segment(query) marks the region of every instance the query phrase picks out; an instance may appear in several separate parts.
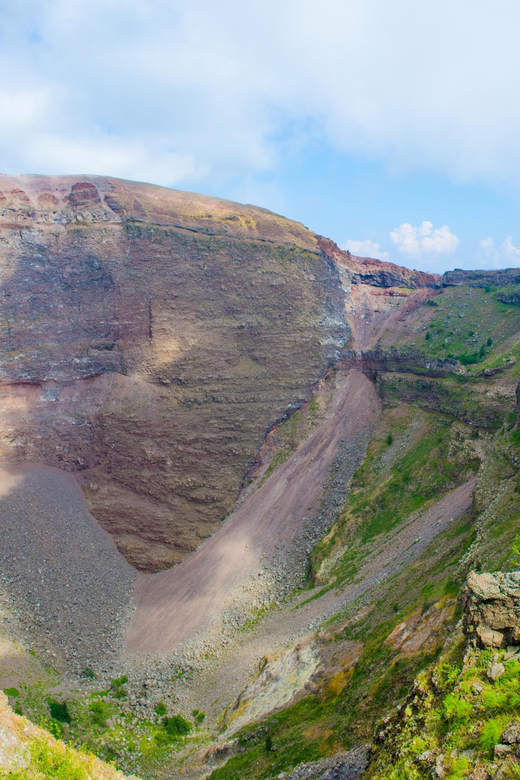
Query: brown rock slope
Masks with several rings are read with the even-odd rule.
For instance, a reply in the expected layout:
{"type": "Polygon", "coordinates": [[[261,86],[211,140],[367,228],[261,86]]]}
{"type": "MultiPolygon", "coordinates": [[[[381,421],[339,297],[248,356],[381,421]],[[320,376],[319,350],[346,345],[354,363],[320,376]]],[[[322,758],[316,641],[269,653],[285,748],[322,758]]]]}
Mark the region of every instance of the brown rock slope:
{"type": "Polygon", "coordinates": [[[0,177],[0,349],[0,456],[4,462],[38,461],[76,472],[95,516],[116,538],[119,548],[134,565],[146,569],[164,568],[181,559],[215,529],[234,504],[244,474],[267,429],[293,405],[299,405],[311,386],[335,359],[350,335],[344,314],[344,294],[336,264],[319,249],[315,236],[302,226],[261,209],[167,189],[97,177],[4,177],[0,177]]]}

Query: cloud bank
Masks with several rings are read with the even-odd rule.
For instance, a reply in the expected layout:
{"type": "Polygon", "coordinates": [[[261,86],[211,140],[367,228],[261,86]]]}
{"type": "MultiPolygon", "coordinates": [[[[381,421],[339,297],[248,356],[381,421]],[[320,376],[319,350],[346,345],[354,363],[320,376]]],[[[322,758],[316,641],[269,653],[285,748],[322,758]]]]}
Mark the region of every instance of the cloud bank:
{"type": "Polygon", "coordinates": [[[501,268],[506,266],[517,267],[520,261],[520,249],[514,245],[512,236],[509,236],[497,247],[494,240],[491,236],[479,242],[480,251],[477,260],[478,264],[483,267],[490,267],[501,268]]]}
{"type": "MultiPolygon", "coordinates": [[[[0,149],[4,170],[11,172],[93,172],[151,180],[170,185],[247,175],[275,169],[283,155],[311,143],[322,142],[340,153],[352,153],[383,161],[393,170],[430,169],[453,179],[518,184],[520,169],[517,141],[520,134],[520,103],[510,98],[516,94],[520,59],[517,35],[520,7],[514,0],[439,0],[435,4],[402,0],[320,0],[265,0],[261,3],[244,3],[238,0],[200,0],[195,4],[165,0],[27,0],[22,3],[4,3],[0,9],[0,66],[10,83],[0,91],[0,149]]],[[[411,236],[409,246],[417,248],[427,236],[411,236]]]]}

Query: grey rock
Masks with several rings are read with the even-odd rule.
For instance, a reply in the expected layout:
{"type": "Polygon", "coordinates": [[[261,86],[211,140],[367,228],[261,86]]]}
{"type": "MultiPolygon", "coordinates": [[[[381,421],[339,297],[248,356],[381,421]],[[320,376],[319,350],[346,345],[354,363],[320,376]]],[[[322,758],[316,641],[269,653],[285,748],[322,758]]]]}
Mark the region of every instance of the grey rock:
{"type": "Polygon", "coordinates": [[[520,743],[520,724],[512,724],[509,728],[505,730],[501,736],[500,741],[505,744],[510,745],[520,743]]]}
{"type": "Polygon", "coordinates": [[[505,673],[505,668],[502,663],[492,662],[489,666],[487,672],[487,676],[490,680],[495,681],[501,676],[505,673]]]}

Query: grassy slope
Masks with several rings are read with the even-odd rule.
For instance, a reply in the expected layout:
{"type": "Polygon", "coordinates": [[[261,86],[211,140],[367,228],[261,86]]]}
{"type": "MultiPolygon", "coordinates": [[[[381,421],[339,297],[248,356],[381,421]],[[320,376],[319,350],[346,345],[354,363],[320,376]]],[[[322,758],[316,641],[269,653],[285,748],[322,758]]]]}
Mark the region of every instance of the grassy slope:
{"type": "Polygon", "coordinates": [[[7,704],[7,697],[0,695],[0,729],[2,740],[0,778],[7,780],[124,780],[124,776],[112,766],[103,763],[91,753],[82,748],[78,750],[68,746],[64,742],[53,737],[48,731],[35,726],[24,718],[14,713],[7,704]]]}
{"type": "MultiPolygon", "coordinates": [[[[236,780],[244,778],[268,778],[301,762],[317,759],[367,739],[379,714],[396,698],[405,695],[417,671],[436,656],[445,638],[443,627],[415,655],[383,642],[400,622],[423,612],[431,618],[445,607],[447,616],[453,616],[457,585],[453,579],[461,556],[472,541],[472,517],[465,517],[425,551],[421,558],[378,589],[374,598],[357,602],[322,631],[318,641],[327,647],[332,659],[347,657],[349,648],[364,643],[357,663],[344,665],[333,660],[316,693],[253,726],[244,729],[239,737],[245,750],[211,775],[213,780],[236,780]],[[274,746],[274,751],[265,750],[268,734],[274,746]]],[[[454,447],[451,457],[440,433],[449,424],[442,417],[407,407],[387,412],[383,427],[374,437],[366,460],[354,478],[356,489],[347,502],[336,525],[315,552],[313,562],[322,582],[347,585],[355,575],[356,565],[383,540],[376,535],[388,524],[398,523],[431,502],[436,490],[445,491],[464,479],[475,464],[471,449],[461,454],[462,447],[454,447]],[[375,474],[385,472],[386,481],[376,483],[375,474]],[[387,444],[388,430],[394,431],[392,445],[387,444]],[[421,468],[415,473],[412,465],[421,462],[421,468]],[[395,446],[392,460],[388,457],[390,448],[395,446]],[[334,565],[326,567],[330,557],[334,565]]]]}
{"type": "Polygon", "coordinates": [[[495,760],[494,748],[500,741],[501,734],[518,719],[520,708],[520,663],[513,659],[505,661],[505,673],[495,681],[488,678],[487,671],[493,660],[504,661],[504,651],[473,651],[463,655],[463,637],[459,634],[443,654],[437,663],[418,676],[412,693],[397,713],[383,723],[377,739],[378,744],[368,775],[373,780],[415,780],[432,777],[432,767],[438,760],[444,770],[446,780],[460,780],[479,768],[505,780],[520,777],[520,767],[514,762],[495,760]],[[502,774],[495,775],[500,765],[502,774]]]}

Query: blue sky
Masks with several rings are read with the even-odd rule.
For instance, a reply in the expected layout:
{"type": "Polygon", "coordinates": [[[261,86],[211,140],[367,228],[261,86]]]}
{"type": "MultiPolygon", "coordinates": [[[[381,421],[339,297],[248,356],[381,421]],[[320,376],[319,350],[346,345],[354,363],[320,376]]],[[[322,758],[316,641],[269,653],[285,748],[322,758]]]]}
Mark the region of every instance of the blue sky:
{"type": "Polygon", "coordinates": [[[319,0],[200,0],[196,3],[163,0],[0,0],[0,169],[7,173],[97,173],[151,182],[257,204],[294,218],[359,254],[367,254],[425,270],[441,271],[454,267],[508,267],[520,265],[520,104],[518,100],[520,7],[516,0],[319,0]]]}

